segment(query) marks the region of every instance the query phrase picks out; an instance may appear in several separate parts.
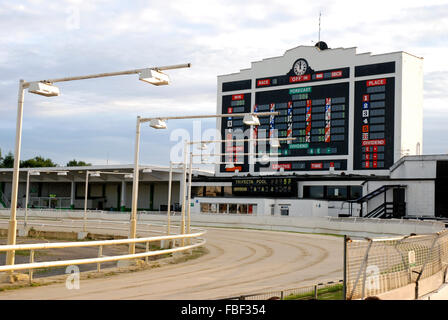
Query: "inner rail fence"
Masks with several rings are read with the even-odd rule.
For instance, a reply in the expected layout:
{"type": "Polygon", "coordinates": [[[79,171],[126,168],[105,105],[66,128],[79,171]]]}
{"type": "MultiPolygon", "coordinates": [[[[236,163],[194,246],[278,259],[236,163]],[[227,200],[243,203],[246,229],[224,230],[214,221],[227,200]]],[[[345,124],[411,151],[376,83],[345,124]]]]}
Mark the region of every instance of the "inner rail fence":
{"type": "Polygon", "coordinates": [[[345,237],[344,258],[345,263],[344,272],[345,284],[344,288],[346,299],[363,299],[374,296],[383,299],[392,299],[396,300],[409,299],[417,299],[424,295],[436,290],[447,281],[448,253],[448,229],[432,234],[403,236],[401,237],[354,240],[345,237]]]}
{"type": "MultiPolygon", "coordinates": [[[[0,265],[0,273],[28,270],[30,283],[32,280],[33,270],[43,268],[54,268],[73,265],[93,264],[97,264],[97,271],[101,271],[101,263],[116,261],[144,259],[148,262],[148,257],[187,251],[206,245],[206,240],[200,237],[206,233],[206,230],[194,228],[197,232],[185,234],[178,234],[159,236],[145,237],[130,239],[123,239],[92,241],[62,242],[26,244],[6,245],[0,245],[0,254],[9,251],[29,251],[29,263],[24,263],[9,265],[0,265]],[[65,260],[34,262],[35,251],[49,249],[80,248],[82,247],[98,247],[98,253],[97,257],[89,258],[65,260]],[[103,247],[105,246],[138,244],[139,243],[145,244],[145,250],[139,253],[108,256],[103,256],[103,247]],[[166,249],[152,250],[150,243],[158,242],[162,243],[164,241],[168,244],[166,249]],[[186,245],[180,246],[176,246],[176,242],[186,239],[186,245]]],[[[108,228],[117,230],[121,228],[108,228]]]]}
{"type": "Polygon", "coordinates": [[[221,300],[344,300],[343,291],[343,280],[338,281],[333,281],[307,286],[276,291],[272,291],[229,297],[221,300]]]}

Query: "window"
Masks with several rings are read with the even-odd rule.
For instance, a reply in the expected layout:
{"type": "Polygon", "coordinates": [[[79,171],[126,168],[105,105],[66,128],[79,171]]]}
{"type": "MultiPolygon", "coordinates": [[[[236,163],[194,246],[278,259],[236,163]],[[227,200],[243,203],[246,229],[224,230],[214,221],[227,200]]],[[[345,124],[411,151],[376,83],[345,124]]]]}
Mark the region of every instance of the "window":
{"type": "Polygon", "coordinates": [[[346,200],[347,198],[347,187],[345,186],[327,186],[327,192],[326,197],[327,199],[340,200],[346,200]]]}
{"type": "Polygon", "coordinates": [[[238,214],[247,214],[247,204],[239,204],[238,207],[238,214]]]}
{"type": "Polygon", "coordinates": [[[362,195],[362,186],[350,186],[350,199],[353,200],[360,198],[362,195]]]}
{"type": "Polygon", "coordinates": [[[192,186],[191,189],[192,198],[197,197],[203,197],[204,195],[204,187],[202,186],[192,186]]]}
{"type": "Polygon", "coordinates": [[[211,203],[210,206],[210,213],[217,213],[218,204],[214,203],[211,203]]]}
{"type": "Polygon", "coordinates": [[[209,213],[210,209],[210,204],[208,203],[201,203],[200,208],[202,213],[209,213]]]}
{"type": "Polygon", "coordinates": [[[205,195],[207,197],[212,197],[221,196],[221,188],[223,187],[217,186],[206,186],[206,190],[205,195]]]}
{"type": "Polygon", "coordinates": [[[232,187],[230,186],[224,186],[223,189],[223,196],[232,196],[232,187]]]}
{"type": "Polygon", "coordinates": [[[237,204],[229,204],[229,214],[236,214],[237,212],[237,204]]]}
{"type": "Polygon", "coordinates": [[[289,214],[289,205],[280,205],[280,214],[283,216],[288,216],[289,214]]]}
{"type": "Polygon", "coordinates": [[[334,185],[330,186],[303,186],[303,199],[320,199],[340,201],[344,201],[349,199],[352,200],[360,198],[362,195],[362,186],[347,186],[334,185]]]}
{"type": "Polygon", "coordinates": [[[319,199],[323,199],[324,197],[324,186],[304,186],[303,192],[304,190],[304,198],[319,199]]]}
{"type": "Polygon", "coordinates": [[[219,204],[219,213],[227,214],[225,213],[227,213],[227,209],[228,205],[226,204],[219,204]]]}

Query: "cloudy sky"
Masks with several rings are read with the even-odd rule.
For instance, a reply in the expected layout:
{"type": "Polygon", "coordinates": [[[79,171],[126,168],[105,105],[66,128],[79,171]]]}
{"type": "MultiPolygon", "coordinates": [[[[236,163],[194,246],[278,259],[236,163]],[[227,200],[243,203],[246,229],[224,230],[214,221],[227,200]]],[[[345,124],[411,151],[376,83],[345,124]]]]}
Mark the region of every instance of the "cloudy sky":
{"type": "MultiPolygon", "coordinates": [[[[125,164],[133,162],[136,115],[147,117],[214,113],[216,109],[217,75],[231,73],[250,66],[250,62],[284,54],[286,50],[301,45],[313,45],[318,39],[318,15],[322,11],[321,38],[331,47],[357,47],[357,53],[370,52],[377,54],[398,51],[405,51],[424,58],[424,132],[423,153],[428,154],[448,153],[448,147],[448,61],[448,4],[446,0],[364,1],[284,1],[278,0],[264,1],[216,0],[194,1],[177,0],[163,1],[65,0],[54,1],[32,0],[28,1],[2,0],[0,4],[0,148],[3,154],[14,150],[17,106],[17,92],[19,78],[28,81],[192,62],[192,68],[169,71],[172,85],[156,87],[137,80],[137,75],[58,83],[62,96],[49,98],[25,93],[21,159],[26,159],[40,155],[63,165],[73,158],[97,164],[125,164]]],[[[146,126],[142,127],[141,162],[147,164],[167,164],[170,148],[180,141],[175,130],[193,128],[185,121],[171,121],[168,130],[154,130],[146,126]]],[[[215,121],[202,121],[202,130],[214,127],[215,121]]]]}

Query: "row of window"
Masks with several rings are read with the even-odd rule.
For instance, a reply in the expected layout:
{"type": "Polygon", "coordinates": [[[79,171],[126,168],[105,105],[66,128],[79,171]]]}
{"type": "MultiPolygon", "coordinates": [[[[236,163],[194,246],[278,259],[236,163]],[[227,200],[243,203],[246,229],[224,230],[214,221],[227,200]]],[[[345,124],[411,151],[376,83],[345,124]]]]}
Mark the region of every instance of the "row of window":
{"type": "Polygon", "coordinates": [[[257,204],[248,204],[216,203],[200,203],[200,213],[225,214],[254,214],[256,211],[257,204]]]}
{"type": "Polygon", "coordinates": [[[360,198],[362,195],[362,186],[303,186],[303,198],[315,199],[334,200],[354,200],[360,198]]]}

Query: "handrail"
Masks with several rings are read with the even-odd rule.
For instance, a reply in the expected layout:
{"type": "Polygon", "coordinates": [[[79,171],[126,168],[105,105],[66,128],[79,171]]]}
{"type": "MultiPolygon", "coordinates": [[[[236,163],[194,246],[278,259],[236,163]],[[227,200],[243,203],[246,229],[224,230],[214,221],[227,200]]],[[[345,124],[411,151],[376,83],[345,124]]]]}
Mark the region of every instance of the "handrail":
{"type": "Polygon", "coordinates": [[[141,238],[124,239],[104,240],[89,241],[77,242],[69,242],[49,243],[27,244],[5,245],[0,245],[0,251],[30,250],[48,249],[59,248],[87,247],[91,246],[110,245],[129,244],[133,243],[146,242],[150,242],[164,240],[172,240],[186,238],[191,238],[198,237],[206,233],[206,229],[198,233],[179,235],[161,236],[141,238]]]}
{"type": "MultiPolygon", "coordinates": [[[[0,272],[32,269],[53,267],[57,267],[70,265],[87,264],[100,263],[113,261],[135,259],[152,256],[163,254],[172,253],[189,250],[197,247],[202,246],[206,243],[206,239],[198,239],[202,242],[186,246],[169,249],[158,250],[141,253],[124,255],[104,257],[95,258],[81,259],[58,261],[42,262],[22,264],[0,266],[0,272]]],[[[134,238],[129,240],[135,240],[134,238]]]]}
{"type": "MultiPolygon", "coordinates": [[[[6,252],[20,250],[30,250],[32,256],[35,250],[66,248],[89,247],[97,246],[101,248],[104,246],[113,245],[142,243],[146,243],[146,252],[139,253],[104,257],[100,255],[96,258],[77,259],[58,261],[35,262],[31,260],[30,263],[26,263],[11,265],[6,265],[0,266],[0,272],[23,270],[29,270],[33,269],[66,266],[71,265],[101,263],[113,261],[135,259],[189,250],[198,247],[202,246],[206,243],[206,239],[198,238],[208,232],[203,229],[195,228],[198,232],[186,234],[179,234],[126,239],[101,240],[78,242],[63,242],[43,243],[27,244],[5,245],[0,245],[0,252],[6,252]],[[184,239],[186,238],[197,238],[198,243],[194,243],[184,246],[168,249],[149,251],[149,243],[157,241],[184,239]]],[[[119,228],[103,227],[90,227],[92,228],[105,229],[124,230],[119,228]]],[[[60,226],[60,224],[48,224],[34,223],[35,225],[60,226]]],[[[32,272],[30,270],[30,280],[32,272]]],[[[142,231],[149,231],[147,230],[139,230],[142,231]]]]}

